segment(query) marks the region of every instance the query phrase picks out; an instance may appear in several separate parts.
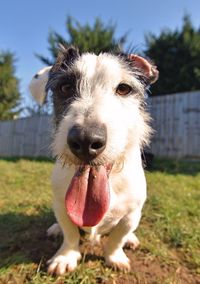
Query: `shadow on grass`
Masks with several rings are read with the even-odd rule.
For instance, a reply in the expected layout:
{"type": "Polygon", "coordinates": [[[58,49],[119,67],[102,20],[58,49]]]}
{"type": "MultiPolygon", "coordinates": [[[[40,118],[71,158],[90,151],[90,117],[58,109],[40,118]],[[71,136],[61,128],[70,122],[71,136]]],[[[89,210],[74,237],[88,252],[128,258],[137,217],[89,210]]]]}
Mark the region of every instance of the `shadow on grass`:
{"type": "MultiPolygon", "coordinates": [[[[46,210],[42,210],[37,216],[33,215],[29,216],[22,214],[13,213],[1,214],[0,217],[0,267],[5,269],[12,265],[23,264],[35,263],[41,266],[41,271],[46,271],[46,264],[47,260],[51,258],[56,252],[60,246],[62,242],[62,236],[60,236],[55,238],[51,237],[47,237],[46,231],[55,221],[54,217],[53,212],[48,209],[46,210]]],[[[95,261],[103,261],[103,257],[95,254],[96,253],[92,254],[87,252],[84,256],[84,262],[95,261]]],[[[80,231],[82,237],[84,238],[85,233],[82,231],[80,231]]]]}
{"type": "Polygon", "coordinates": [[[175,174],[173,175],[179,174],[190,175],[195,176],[200,173],[200,161],[194,160],[179,160],[175,159],[159,158],[154,158],[152,164],[151,168],[147,168],[148,171],[153,172],[165,172],[169,174],[175,174]]]}
{"type": "Polygon", "coordinates": [[[37,215],[27,216],[23,214],[12,213],[2,214],[0,216],[0,268],[6,268],[14,264],[29,263],[33,262],[38,264],[42,261],[44,263],[53,255],[58,248],[61,243],[61,239],[56,241],[46,237],[46,231],[50,225],[52,225],[55,221],[53,214],[50,210],[44,210],[37,215]]]}

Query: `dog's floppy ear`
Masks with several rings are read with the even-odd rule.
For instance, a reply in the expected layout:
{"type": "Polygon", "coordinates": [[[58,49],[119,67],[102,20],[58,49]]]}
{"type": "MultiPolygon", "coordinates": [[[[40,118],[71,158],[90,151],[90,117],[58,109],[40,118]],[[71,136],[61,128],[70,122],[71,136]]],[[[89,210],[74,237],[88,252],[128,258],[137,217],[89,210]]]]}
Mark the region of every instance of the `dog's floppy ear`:
{"type": "Polygon", "coordinates": [[[158,71],[156,66],[142,57],[134,54],[130,54],[129,56],[128,54],[128,59],[132,62],[134,67],[136,67],[141,70],[144,75],[146,78],[148,84],[152,84],[156,82],[159,76],[159,71],[158,71]]]}
{"type": "Polygon", "coordinates": [[[46,95],[47,95],[46,90],[45,91],[46,86],[49,76],[49,71],[51,70],[52,66],[50,66],[42,69],[38,72],[37,73],[32,79],[29,85],[29,89],[33,97],[34,97],[38,104],[42,105],[45,101],[46,95]]]}

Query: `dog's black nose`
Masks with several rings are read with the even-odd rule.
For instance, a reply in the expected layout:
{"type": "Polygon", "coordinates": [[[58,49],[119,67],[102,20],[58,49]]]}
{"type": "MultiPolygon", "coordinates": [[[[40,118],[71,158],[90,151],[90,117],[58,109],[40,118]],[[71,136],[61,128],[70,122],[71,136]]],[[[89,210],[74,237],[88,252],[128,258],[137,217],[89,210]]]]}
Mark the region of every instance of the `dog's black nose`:
{"type": "Polygon", "coordinates": [[[106,146],[107,137],[107,133],[105,125],[101,124],[102,125],[94,124],[92,125],[88,125],[87,127],[83,127],[78,125],[73,126],[69,131],[67,139],[67,142],[72,153],[80,159],[85,161],[88,162],[94,159],[103,152],[106,146]]]}

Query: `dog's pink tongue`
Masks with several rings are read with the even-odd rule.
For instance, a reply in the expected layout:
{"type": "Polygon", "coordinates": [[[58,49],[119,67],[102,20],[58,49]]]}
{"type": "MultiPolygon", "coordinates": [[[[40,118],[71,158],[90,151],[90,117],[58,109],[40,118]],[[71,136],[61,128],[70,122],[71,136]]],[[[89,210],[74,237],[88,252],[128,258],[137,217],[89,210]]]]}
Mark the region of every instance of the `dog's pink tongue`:
{"type": "Polygon", "coordinates": [[[69,216],[73,223],[74,223],[78,226],[94,226],[98,224],[108,209],[110,198],[109,186],[108,181],[108,174],[106,169],[104,166],[92,167],[88,166],[81,166],[75,174],[73,178],[66,194],[65,201],[65,205],[69,216]]]}

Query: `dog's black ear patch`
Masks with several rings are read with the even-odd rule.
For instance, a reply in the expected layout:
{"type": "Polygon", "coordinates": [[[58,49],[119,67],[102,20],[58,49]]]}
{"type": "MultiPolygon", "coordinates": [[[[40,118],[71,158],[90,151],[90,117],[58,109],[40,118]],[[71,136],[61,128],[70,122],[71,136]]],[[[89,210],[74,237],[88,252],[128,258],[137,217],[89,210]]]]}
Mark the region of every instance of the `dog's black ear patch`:
{"type": "Polygon", "coordinates": [[[70,47],[66,49],[59,51],[61,52],[61,56],[63,61],[64,66],[71,66],[76,59],[80,56],[79,53],[78,49],[77,49],[74,47],[70,47]]]}
{"type": "Polygon", "coordinates": [[[49,73],[49,76],[48,81],[46,87],[46,91],[55,89],[58,83],[69,77],[69,74],[73,73],[73,64],[80,56],[78,49],[72,46],[71,46],[67,48],[62,45],[60,45],[58,55],[55,63],[52,67],[49,73]]]}
{"type": "Polygon", "coordinates": [[[78,49],[72,46],[71,46],[67,48],[63,46],[60,46],[56,62],[53,66],[52,70],[53,72],[61,70],[63,71],[69,69],[73,64],[75,60],[79,58],[80,55],[78,49]]]}

